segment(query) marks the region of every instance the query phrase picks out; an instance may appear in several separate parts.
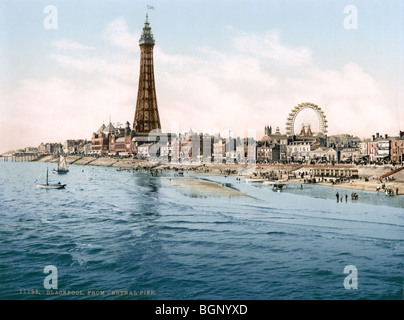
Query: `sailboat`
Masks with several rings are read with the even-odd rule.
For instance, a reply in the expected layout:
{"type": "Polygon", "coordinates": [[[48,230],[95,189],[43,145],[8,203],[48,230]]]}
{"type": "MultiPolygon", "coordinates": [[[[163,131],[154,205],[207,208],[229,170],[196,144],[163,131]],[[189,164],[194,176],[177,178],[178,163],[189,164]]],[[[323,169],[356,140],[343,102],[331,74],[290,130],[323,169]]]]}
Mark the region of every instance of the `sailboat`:
{"type": "Polygon", "coordinates": [[[67,173],[69,171],[67,167],[67,163],[66,156],[62,155],[60,155],[58,161],[58,168],[53,170],[53,173],[62,173],[60,174],[67,173]]]}
{"type": "Polygon", "coordinates": [[[60,182],[57,184],[49,184],[48,179],[48,168],[47,166],[46,179],[46,184],[37,184],[37,188],[52,189],[61,189],[65,187],[67,185],[65,184],[61,184],[60,182]]]}

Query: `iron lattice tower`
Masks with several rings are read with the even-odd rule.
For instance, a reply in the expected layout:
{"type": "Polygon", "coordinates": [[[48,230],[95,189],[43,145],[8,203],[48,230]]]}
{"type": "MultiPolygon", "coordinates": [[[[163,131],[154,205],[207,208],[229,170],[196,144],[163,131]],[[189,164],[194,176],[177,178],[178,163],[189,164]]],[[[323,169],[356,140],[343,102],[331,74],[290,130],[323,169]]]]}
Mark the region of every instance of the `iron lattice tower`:
{"type": "Polygon", "coordinates": [[[138,133],[148,133],[154,129],[161,129],[160,121],[157,102],[154,77],[153,54],[153,49],[155,43],[148,19],[148,15],[146,13],[146,19],[141,37],[139,41],[140,51],[140,69],[138,91],[137,101],[133,127],[134,131],[138,133]]]}

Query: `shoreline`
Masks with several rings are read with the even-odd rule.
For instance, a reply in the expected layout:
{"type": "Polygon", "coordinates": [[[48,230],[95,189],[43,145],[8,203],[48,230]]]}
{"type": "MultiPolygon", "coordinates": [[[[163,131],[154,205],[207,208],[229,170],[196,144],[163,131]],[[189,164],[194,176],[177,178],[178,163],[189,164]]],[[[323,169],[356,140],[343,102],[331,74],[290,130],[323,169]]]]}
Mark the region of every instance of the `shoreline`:
{"type": "MultiPolygon", "coordinates": [[[[224,176],[235,176],[243,178],[259,178],[275,172],[281,175],[280,179],[285,179],[289,173],[304,170],[295,165],[258,165],[249,167],[244,164],[240,164],[194,163],[170,163],[164,164],[151,162],[147,160],[133,159],[119,159],[107,157],[91,157],[73,156],[71,155],[66,157],[68,165],[84,165],[108,167],[139,170],[140,169],[148,170],[179,171],[202,173],[216,174],[224,176]]],[[[385,181],[381,183],[378,177],[384,173],[388,173],[389,166],[383,167],[359,167],[359,174],[361,178],[357,179],[351,179],[350,182],[344,182],[333,184],[329,182],[318,182],[314,184],[355,190],[360,190],[378,192],[384,192],[382,185],[393,189],[395,196],[397,187],[399,190],[398,195],[404,195],[404,170],[396,174],[398,179],[391,181],[385,181]],[[368,177],[368,181],[364,180],[368,177]]],[[[57,163],[57,159],[52,155],[48,155],[28,162],[40,162],[57,163]]],[[[288,181],[304,184],[304,178],[288,178],[288,181]]],[[[318,180],[322,178],[316,177],[318,180]]]]}
{"type": "MultiPolygon", "coordinates": [[[[309,184],[312,185],[318,185],[331,187],[347,189],[354,190],[369,191],[377,193],[386,193],[381,187],[382,183],[376,183],[371,181],[367,182],[364,182],[360,180],[353,180],[352,183],[347,182],[334,184],[327,182],[320,182],[309,184]],[[378,186],[381,189],[377,190],[378,186]]],[[[392,188],[394,192],[394,195],[396,195],[396,188],[400,189],[398,195],[404,195],[404,183],[400,182],[393,181],[389,183],[385,183],[385,185],[392,188]]],[[[291,179],[290,182],[300,183],[306,185],[301,179],[291,179]]]]}

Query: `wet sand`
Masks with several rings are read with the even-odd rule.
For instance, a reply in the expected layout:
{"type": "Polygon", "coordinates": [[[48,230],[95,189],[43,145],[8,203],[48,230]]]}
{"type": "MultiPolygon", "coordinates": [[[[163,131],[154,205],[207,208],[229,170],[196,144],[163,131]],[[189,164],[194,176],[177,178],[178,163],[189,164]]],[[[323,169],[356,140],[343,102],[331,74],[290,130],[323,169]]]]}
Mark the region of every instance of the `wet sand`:
{"type": "Polygon", "coordinates": [[[170,178],[170,183],[184,193],[190,196],[200,196],[204,197],[209,196],[216,196],[239,197],[251,197],[239,191],[222,185],[218,183],[212,182],[195,178],[175,177],[177,178],[170,178]]]}

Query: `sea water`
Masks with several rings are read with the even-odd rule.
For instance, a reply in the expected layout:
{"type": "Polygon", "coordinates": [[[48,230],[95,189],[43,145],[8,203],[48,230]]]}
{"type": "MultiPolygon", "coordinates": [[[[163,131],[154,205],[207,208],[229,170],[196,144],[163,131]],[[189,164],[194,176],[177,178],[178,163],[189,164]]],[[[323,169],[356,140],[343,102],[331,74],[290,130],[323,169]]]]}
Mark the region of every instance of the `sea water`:
{"type": "Polygon", "coordinates": [[[54,164],[27,162],[0,162],[0,299],[280,299],[404,299],[404,223],[403,196],[388,197],[374,192],[356,191],[359,196],[358,201],[344,200],[353,190],[313,185],[289,184],[285,190],[274,192],[270,186],[246,183],[243,178],[207,174],[185,173],[186,177],[206,179],[240,191],[247,196],[235,197],[189,193],[173,186],[170,179],[183,179],[166,170],[156,177],[147,172],[102,167],[71,165],[66,175],[51,174],[54,164]],[[38,189],[35,183],[44,183],[48,166],[50,183],[60,182],[67,185],[65,189],[56,190],[38,189]],[[342,202],[336,202],[336,191],[344,197],[342,202]],[[355,269],[354,273],[345,272],[347,267],[355,269]]]}

